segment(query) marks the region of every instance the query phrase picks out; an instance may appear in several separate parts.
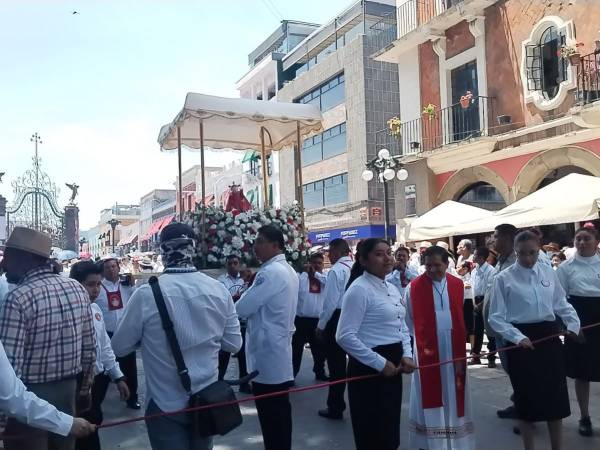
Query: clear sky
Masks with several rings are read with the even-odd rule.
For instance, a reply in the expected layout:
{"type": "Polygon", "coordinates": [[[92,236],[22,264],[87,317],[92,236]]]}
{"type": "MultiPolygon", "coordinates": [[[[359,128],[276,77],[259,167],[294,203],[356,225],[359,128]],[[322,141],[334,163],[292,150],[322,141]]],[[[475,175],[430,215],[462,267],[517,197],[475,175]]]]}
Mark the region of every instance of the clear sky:
{"type": "MultiPolygon", "coordinates": [[[[172,120],[182,105],[187,91],[226,96],[238,96],[234,83],[247,71],[247,55],[279,25],[281,18],[320,23],[329,20],[353,2],[349,0],[55,0],[0,0],[0,172],[6,172],[0,191],[10,201],[14,198],[10,182],[30,167],[34,148],[29,138],[36,130],[44,140],[40,150],[43,168],[61,188],[60,205],[66,204],[69,192],[64,183],[79,183],[80,228],[85,229],[97,224],[100,210],[116,203],[138,203],[141,196],[155,188],[173,187],[177,164],[176,155],[160,153],[156,140],[160,126],[172,120]]],[[[200,162],[198,153],[184,152],[184,168],[200,162]]],[[[220,154],[207,157],[207,165],[217,164],[237,156],[220,154]]]]}

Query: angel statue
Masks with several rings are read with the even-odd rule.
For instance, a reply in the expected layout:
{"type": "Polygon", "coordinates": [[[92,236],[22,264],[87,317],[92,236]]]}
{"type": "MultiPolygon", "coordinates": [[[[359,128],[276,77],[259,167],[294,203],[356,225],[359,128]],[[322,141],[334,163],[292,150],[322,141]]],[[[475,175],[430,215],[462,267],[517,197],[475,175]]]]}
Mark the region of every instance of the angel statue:
{"type": "Polygon", "coordinates": [[[74,183],[70,184],[69,183],[65,183],[65,184],[71,191],[71,196],[69,202],[71,204],[73,204],[75,199],[78,194],[78,190],[79,186],[78,185],[74,183]]]}

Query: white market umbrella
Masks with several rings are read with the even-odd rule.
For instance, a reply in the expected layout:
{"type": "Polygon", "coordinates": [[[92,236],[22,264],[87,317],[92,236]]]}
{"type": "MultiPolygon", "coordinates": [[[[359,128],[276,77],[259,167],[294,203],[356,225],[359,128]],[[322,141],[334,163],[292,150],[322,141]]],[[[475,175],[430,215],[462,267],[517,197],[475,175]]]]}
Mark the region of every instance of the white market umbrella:
{"type": "Polygon", "coordinates": [[[466,224],[475,223],[488,218],[493,215],[492,211],[487,210],[462,203],[448,200],[430,210],[410,223],[407,241],[418,241],[453,236],[459,234],[463,234],[462,227],[466,224]]]}

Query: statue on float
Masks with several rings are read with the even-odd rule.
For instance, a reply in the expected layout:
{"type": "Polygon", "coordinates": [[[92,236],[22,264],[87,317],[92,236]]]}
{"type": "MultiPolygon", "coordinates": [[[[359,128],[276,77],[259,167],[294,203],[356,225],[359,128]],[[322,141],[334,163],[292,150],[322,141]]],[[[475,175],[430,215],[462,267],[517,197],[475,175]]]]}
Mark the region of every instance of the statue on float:
{"type": "Polygon", "coordinates": [[[236,210],[241,212],[245,212],[252,209],[252,206],[245,196],[241,187],[241,185],[237,185],[235,184],[230,185],[228,190],[223,193],[222,198],[222,203],[224,206],[224,210],[230,212],[228,211],[236,210]]]}

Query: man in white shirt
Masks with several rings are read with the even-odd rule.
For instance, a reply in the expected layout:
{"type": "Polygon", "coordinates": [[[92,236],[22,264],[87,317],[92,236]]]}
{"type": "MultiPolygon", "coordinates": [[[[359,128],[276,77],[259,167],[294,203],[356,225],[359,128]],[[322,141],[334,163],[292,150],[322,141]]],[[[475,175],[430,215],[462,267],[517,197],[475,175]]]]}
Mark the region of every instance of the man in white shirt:
{"type": "MultiPolygon", "coordinates": [[[[220,349],[234,354],[241,346],[241,337],[238,319],[231,296],[221,283],[197,271],[193,264],[195,253],[195,233],[190,226],[174,222],[163,229],[160,236],[161,248],[165,270],[159,278],[159,285],[180,346],[190,379],[193,394],[218,380],[218,355],[220,349]]],[[[146,284],[137,289],[131,298],[112,340],[112,344],[116,355],[128,355],[140,345],[146,379],[147,415],[183,409],[188,406],[189,396],[182,385],[150,285],[146,284]]],[[[187,449],[208,450],[212,448],[212,439],[194,435],[188,415],[183,414],[166,417],[153,418],[145,423],[153,450],[187,449]]]]}
{"type": "Polygon", "coordinates": [[[473,244],[471,240],[467,239],[463,239],[458,243],[457,249],[458,259],[456,263],[456,267],[461,266],[464,261],[473,261],[473,244]]]}
{"type": "MultiPolygon", "coordinates": [[[[329,244],[329,260],[333,266],[328,273],[327,277],[323,310],[320,315],[317,327],[317,336],[323,339],[325,343],[327,362],[330,380],[334,381],[346,378],[346,353],[337,343],[335,336],[339,319],[341,313],[342,299],[346,289],[353,263],[350,254],[350,249],[347,242],[342,239],[334,239],[329,244]]],[[[347,406],[344,399],[345,383],[340,383],[329,387],[327,403],[327,408],[317,412],[322,417],[337,420],[343,419],[343,412],[347,406]]]]}
{"type": "MultiPolygon", "coordinates": [[[[226,259],[227,272],[217,279],[222,283],[232,296],[234,303],[238,301],[242,293],[246,286],[240,272],[240,260],[238,255],[231,254],[226,259]]],[[[245,321],[240,321],[241,332],[242,336],[242,347],[237,354],[239,374],[240,379],[248,375],[247,371],[245,351],[245,341],[246,325],[245,321]]],[[[221,351],[219,355],[219,379],[224,379],[231,356],[230,352],[221,351]]],[[[244,393],[251,394],[251,389],[248,383],[240,384],[239,391],[244,393]]]]}
{"type": "Polygon", "coordinates": [[[328,378],[325,374],[325,352],[322,341],[316,338],[316,330],[320,314],[323,308],[325,293],[326,278],[323,274],[324,256],[320,253],[313,253],[310,257],[306,270],[299,274],[299,288],[298,303],[295,322],[296,329],[292,341],[294,377],[296,377],[300,369],[304,347],[308,342],[313,358],[313,371],[317,380],[328,382],[328,378]]]}
{"type": "Polygon", "coordinates": [[[408,267],[409,253],[409,249],[405,247],[399,247],[395,253],[396,264],[394,270],[386,276],[386,280],[397,288],[402,298],[404,297],[404,293],[411,280],[415,279],[419,275],[412,268],[408,267]]]}
{"type": "MultiPolygon", "coordinates": [[[[127,277],[121,282],[120,275],[120,267],[119,262],[115,257],[110,257],[100,262],[103,272],[103,278],[99,295],[96,302],[102,312],[107,332],[111,339],[117,327],[133,292],[133,283],[131,277],[127,277]]],[[[132,409],[140,409],[141,407],[138,401],[138,388],[137,371],[136,352],[132,350],[131,354],[118,358],[119,365],[125,375],[130,391],[130,396],[127,402],[127,406],[132,409]]],[[[107,376],[103,383],[108,386],[111,380],[107,376]]]]}
{"type": "MultiPolygon", "coordinates": [[[[475,342],[471,352],[475,357],[470,360],[469,364],[482,364],[479,357],[483,343],[484,330],[483,311],[483,307],[484,297],[495,271],[493,267],[486,262],[489,255],[489,249],[486,247],[477,247],[474,253],[474,261],[476,265],[471,278],[475,304],[474,315],[475,342]]],[[[496,351],[495,339],[492,335],[488,335],[488,352],[494,352],[496,351]]],[[[495,353],[488,355],[488,367],[493,369],[496,365],[495,360],[495,353]]]]}
{"type": "MultiPolygon", "coordinates": [[[[247,319],[246,356],[249,371],[259,371],[258,375],[252,383],[253,393],[259,395],[286,390],[294,383],[291,342],[294,331],[294,321],[297,305],[299,284],[296,272],[286,261],[284,252],[285,246],[282,230],[272,225],[267,225],[260,228],[254,244],[254,253],[262,264],[251,286],[242,296],[236,305],[237,312],[241,318],[247,319]]],[[[262,432],[265,450],[291,450],[292,416],[288,394],[255,401],[262,432]]]]}

